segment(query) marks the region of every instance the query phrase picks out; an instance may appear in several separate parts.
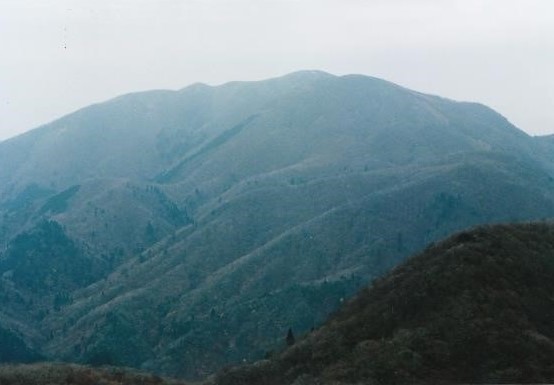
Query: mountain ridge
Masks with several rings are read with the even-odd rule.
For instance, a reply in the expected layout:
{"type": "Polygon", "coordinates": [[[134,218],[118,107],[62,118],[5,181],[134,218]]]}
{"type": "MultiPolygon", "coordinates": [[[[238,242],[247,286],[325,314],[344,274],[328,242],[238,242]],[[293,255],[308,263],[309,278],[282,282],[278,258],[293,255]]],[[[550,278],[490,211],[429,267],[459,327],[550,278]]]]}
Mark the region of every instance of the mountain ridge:
{"type": "Polygon", "coordinates": [[[157,91],[121,96],[41,127],[38,131],[0,144],[0,261],[9,259],[18,236],[37,243],[42,251],[39,256],[26,246],[18,249],[22,261],[51,256],[65,262],[60,245],[49,243],[41,228],[46,222],[57,229],[58,237],[74,244],[74,260],[96,266],[93,281],[53,295],[62,286],[51,286],[43,270],[49,262],[34,265],[23,281],[16,281],[7,265],[0,272],[0,291],[5,309],[0,310],[0,327],[7,327],[8,312],[17,319],[10,327],[49,358],[132,366],[174,376],[200,378],[228,364],[258,359],[282,342],[282,334],[291,327],[301,332],[318,325],[364,283],[387,271],[409,255],[455,231],[482,223],[539,219],[554,215],[554,163],[542,138],[531,138],[488,107],[418,93],[382,80],[361,76],[337,76],[307,71],[265,81],[228,83],[221,86],[192,85],[178,91],[157,91]],[[33,292],[34,286],[50,288],[48,292],[33,292]]]}
{"type": "Polygon", "coordinates": [[[219,385],[278,384],[429,383],[516,383],[549,382],[554,378],[554,368],[551,364],[554,353],[552,321],[554,310],[551,297],[554,260],[554,226],[550,223],[487,226],[463,231],[427,248],[376,280],[343,305],[322,327],[310,332],[289,348],[255,364],[224,370],[206,383],[219,385]]]}

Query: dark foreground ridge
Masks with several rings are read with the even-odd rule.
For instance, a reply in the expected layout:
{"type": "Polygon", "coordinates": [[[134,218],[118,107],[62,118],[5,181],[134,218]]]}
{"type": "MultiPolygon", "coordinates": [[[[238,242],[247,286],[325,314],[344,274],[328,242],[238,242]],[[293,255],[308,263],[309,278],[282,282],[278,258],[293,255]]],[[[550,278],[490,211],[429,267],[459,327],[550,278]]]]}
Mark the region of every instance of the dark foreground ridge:
{"type": "Polygon", "coordinates": [[[554,382],[554,224],[522,224],[482,227],[455,235],[415,256],[363,290],[323,326],[275,357],[255,364],[223,371],[212,382],[218,385],[350,384],[439,383],[530,383],[554,382]]]}
{"type": "Polygon", "coordinates": [[[25,365],[4,365],[0,366],[0,384],[5,385],[70,385],[68,384],[80,385],[187,385],[183,382],[166,379],[156,376],[140,373],[126,369],[114,368],[92,368],[85,366],[70,364],[29,364],[25,365]]]}

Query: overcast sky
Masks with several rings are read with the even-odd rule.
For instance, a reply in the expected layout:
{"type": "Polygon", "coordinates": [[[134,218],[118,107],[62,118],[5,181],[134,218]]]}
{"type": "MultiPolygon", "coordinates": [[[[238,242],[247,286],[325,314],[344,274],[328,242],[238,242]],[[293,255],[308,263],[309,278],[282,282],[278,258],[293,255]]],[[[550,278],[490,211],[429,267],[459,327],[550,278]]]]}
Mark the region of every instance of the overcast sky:
{"type": "Polygon", "coordinates": [[[178,89],[196,81],[214,85],[233,80],[253,80],[278,76],[301,69],[318,69],[337,74],[359,73],[383,78],[410,88],[459,100],[479,101],[493,107],[517,126],[531,134],[554,133],[554,0],[0,0],[0,140],[36,127],[87,105],[130,92],[152,89],[178,89]]]}

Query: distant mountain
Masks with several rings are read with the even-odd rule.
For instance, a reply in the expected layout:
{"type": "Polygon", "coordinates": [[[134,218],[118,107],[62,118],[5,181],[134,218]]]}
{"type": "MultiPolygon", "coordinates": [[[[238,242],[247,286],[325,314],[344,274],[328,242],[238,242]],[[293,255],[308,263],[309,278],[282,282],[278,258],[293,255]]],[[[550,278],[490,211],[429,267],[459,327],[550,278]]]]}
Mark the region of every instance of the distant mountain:
{"type": "Polygon", "coordinates": [[[276,384],[312,384],[471,383],[551,383],[554,375],[554,224],[533,224],[529,225],[500,225],[459,233],[412,258],[363,290],[320,328],[306,336],[301,341],[273,358],[252,365],[224,371],[210,383],[221,385],[276,384]]]}
{"type": "Polygon", "coordinates": [[[278,347],[289,328],[301,333],[318,325],[349,296],[370,279],[377,277],[428,243],[469,226],[486,223],[548,218],[554,215],[554,160],[550,155],[548,138],[531,138],[494,111],[479,104],[457,102],[412,91],[379,79],[356,75],[338,77],[318,71],[303,71],[279,78],[256,82],[231,82],[218,87],[196,84],[178,91],[156,91],[128,95],[84,109],[18,137],[0,143],[0,327],[20,335],[27,346],[52,359],[125,365],[188,378],[200,378],[230,363],[255,360],[278,347]]]}

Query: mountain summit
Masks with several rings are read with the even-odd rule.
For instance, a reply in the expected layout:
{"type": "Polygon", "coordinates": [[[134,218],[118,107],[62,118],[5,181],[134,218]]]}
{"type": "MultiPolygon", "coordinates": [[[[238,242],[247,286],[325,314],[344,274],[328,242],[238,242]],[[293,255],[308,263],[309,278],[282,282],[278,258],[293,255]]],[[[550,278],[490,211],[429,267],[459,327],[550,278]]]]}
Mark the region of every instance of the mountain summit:
{"type": "Polygon", "coordinates": [[[227,364],[257,359],[279,346],[289,327],[299,334],[320,324],[345,298],[428,243],[469,226],[482,223],[536,219],[554,215],[553,164],[548,139],[529,137],[496,112],[479,104],[457,102],[412,91],[386,81],[359,75],[335,76],[321,72],[305,71],[258,82],[233,82],[215,87],[196,84],[177,91],[153,91],[122,96],[81,110],[15,138],[0,143],[0,296],[0,328],[23,341],[31,352],[57,360],[126,365],[189,378],[199,378],[227,364]]]}

